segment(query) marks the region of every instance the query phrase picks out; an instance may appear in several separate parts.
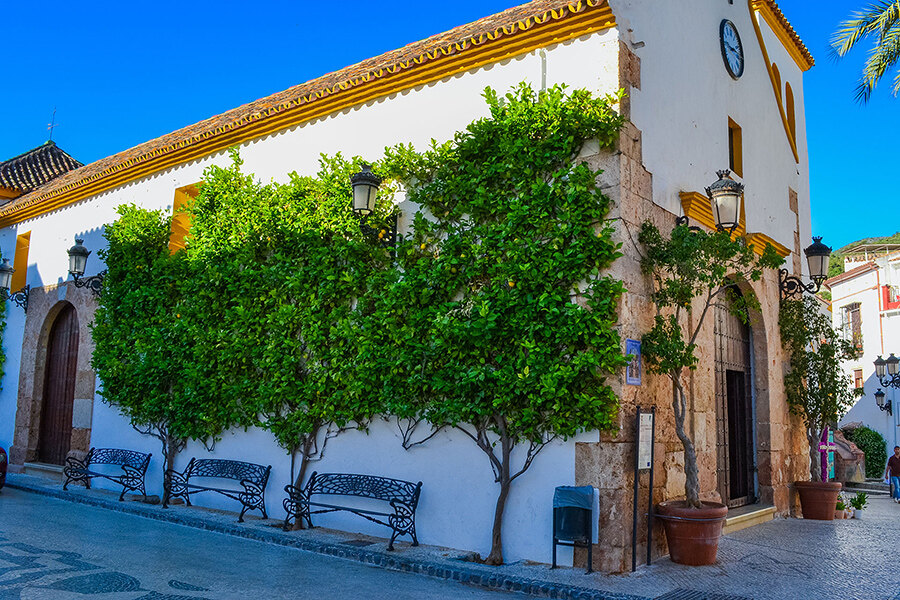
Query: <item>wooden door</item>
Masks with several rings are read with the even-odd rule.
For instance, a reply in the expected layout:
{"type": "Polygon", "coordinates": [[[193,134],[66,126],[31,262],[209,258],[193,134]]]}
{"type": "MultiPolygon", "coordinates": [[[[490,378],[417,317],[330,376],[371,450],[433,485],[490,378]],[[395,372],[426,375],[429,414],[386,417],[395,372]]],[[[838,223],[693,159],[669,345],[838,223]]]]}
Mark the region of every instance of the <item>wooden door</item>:
{"type": "Polygon", "coordinates": [[[62,465],[70,448],[79,334],[77,314],[73,306],[67,304],[56,317],[49,334],[38,447],[38,460],[43,463],[62,465]]]}

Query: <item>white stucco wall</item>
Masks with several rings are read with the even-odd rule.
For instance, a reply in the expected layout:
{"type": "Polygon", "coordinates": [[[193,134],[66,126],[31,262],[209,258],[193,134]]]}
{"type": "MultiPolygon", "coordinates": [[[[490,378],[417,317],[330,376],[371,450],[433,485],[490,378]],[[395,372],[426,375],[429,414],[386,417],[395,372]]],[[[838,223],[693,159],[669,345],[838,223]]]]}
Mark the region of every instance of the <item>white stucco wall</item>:
{"type": "MultiPolygon", "coordinates": [[[[264,181],[287,181],[289,172],[317,173],[320,152],[379,158],[385,147],[409,141],[423,150],[433,138],[443,142],[472,121],[489,113],[480,94],[487,85],[503,93],[523,80],[540,89],[543,70],[541,52],[537,51],[386,98],[241,145],[244,170],[264,181]]],[[[367,473],[425,482],[416,521],[420,542],[434,544],[487,553],[497,489],[487,458],[460,432],[445,432],[410,452],[402,449],[395,425],[377,421],[367,432],[348,432],[329,442],[325,458],[310,470],[367,473]]],[[[76,235],[85,238],[85,246],[94,251],[104,247],[102,224],[116,220],[115,207],[130,202],[149,209],[171,208],[175,189],[199,181],[206,166],[229,163],[225,152],[122,186],[69,207],[0,231],[0,249],[4,256],[13,256],[16,234],[31,230],[28,282],[32,287],[61,282],[67,275],[67,251],[76,235]]],[[[574,484],[575,440],[546,447],[528,472],[514,483],[504,520],[504,550],[507,560],[550,560],[551,505],[554,486],[574,484]]],[[[565,83],[571,88],[583,87],[602,94],[615,92],[618,85],[618,33],[615,28],[546,49],[546,84],[565,83]]],[[[267,493],[267,509],[273,518],[283,518],[283,486],[290,482],[290,458],[275,443],[271,435],[261,430],[227,432],[210,455],[201,444],[192,444],[179,456],[175,466],[183,469],[192,455],[239,459],[273,466],[267,493]]],[[[97,447],[124,447],[154,453],[148,475],[148,492],[162,494],[162,457],[158,440],[137,434],[116,410],[103,404],[98,396],[94,401],[91,445],[97,447]]],[[[12,317],[2,342],[11,351],[0,399],[0,445],[10,445],[15,413],[23,314],[11,307],[12,317]]],[[[384,536],[388,530],[351,515],[320,517],[318,524],[384,536]]],[[[194,500],[196,505],[233,509],[237,505],[212,494],[202,494],[194,500]]],[[[87,276],[104,268],[95,253],[89,258],[87,276]]],[[[571,560],[571,551],[560,548],[561,564],[571,560]]],[[[597,432],[584,434],[580,440],[598,441],[597,432]]]]}
{"type": "Polygon", "coordinates": [[[716,170],[728,168],[728,120],[730,116],[743,130],[743,178],[737,178],[745,184],[745,211],[748,232],[762,232],[793,250],[796,218],[789,208],[789,187],[798,192],[801,242],[804,248],[810,241],[809,187],[802,72],[762,19],[761,27],[770,59],[779,65],[783,81],[790,81],[796,97],[799,164],[794,160],[746,1],[710,3],[706,0],[688,0],[680,2],[648,2],[641,0],[611,0],[623,37],[641,60],[641,90],[632,90],[632,120],[642,132],[644,166],[653,174],[653,200],[674,214],[681,214],[679,192],[700,192],[717,179],[716,170]],[[745,53],[745,70],[739,80],[733,80],[724,67],[719,40],[719,29],[722,19],[730,19],[737,27],[745,53]]]}

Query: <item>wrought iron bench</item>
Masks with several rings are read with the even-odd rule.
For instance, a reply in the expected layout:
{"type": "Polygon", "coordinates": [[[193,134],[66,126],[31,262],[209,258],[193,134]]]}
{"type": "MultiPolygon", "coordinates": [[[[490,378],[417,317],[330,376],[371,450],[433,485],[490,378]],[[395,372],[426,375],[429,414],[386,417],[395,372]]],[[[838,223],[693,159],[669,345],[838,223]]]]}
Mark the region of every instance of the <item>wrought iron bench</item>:
{"type": "Polygon", "coordinates": [[[97,477],[104,478],[124,487],[118,501],[122,501],[127,490],[139,492],[147,499],[144,479],[152,454],[128,450],[109,448],[91,448],[82,461],[72,456],[67,457],[63,472],[66,478],[63,487],[64,491],[71,482],[81,482],[90,490],[90,479],[97,477]],[[115,465],[121,467],[123,474],[109,473],[90,469],[95,465],[115,465]]]}
{"type": "Polygon", "coordinates": [[[269,476],[272,467],[234,460],[220,459],[202,459],[192,458],[185,470],[180,473],[171,468],[165,471],[165,488],[162,507],[167,509],[169,500],[174,497],[181,497],[191,507],[190,495],[206,491],[216,492],[241,503],[242,508],[238,522],[243,522],[244,514],[249,510],[260,509],[264,519],[268,519],[265,506],[265,490],[269,476]],[[189,482],[191,478],[224,478],[238,481],[243,489],[204,486],[189,482]]]}
{"type": "Polygon", "coordinates": [[[414,546],[418,546],[415,527],[415,512],[421,491],[422,481],[415,484],[405,481],[375,476],[355,474],[321,473],[314,472],[303,489],[290,485],[284,487],[289,496],[284,500],[283,505],[287,513],[284,525],[285,530],[289,529],[293,520],[304,519],[312,529],[311,515],[340,511],[350,512],[376,523],[389,527],[393,530],[387,550],[392,550],[395,539],[400,535],[410,535],[414,546]],[[311,496],[328,495],[351,496],[385,501],[390,504],[393,512],[381,512],[344,505],[320,503],[312,501],[311,496]],[[322,507],[322,510],[311,510],[311,507],[322,507]],[[388,517],[386,522],[377,517],[388,517]]]}

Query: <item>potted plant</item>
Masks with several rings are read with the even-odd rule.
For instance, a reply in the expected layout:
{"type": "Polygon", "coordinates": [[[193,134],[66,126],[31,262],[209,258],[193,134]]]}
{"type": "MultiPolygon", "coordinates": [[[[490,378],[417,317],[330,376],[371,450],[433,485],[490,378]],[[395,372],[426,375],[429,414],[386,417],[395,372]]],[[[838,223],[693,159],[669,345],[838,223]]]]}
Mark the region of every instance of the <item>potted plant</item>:
{"type": "Polygon", "coordinates": [[[834,519],[843,519],[848,518],[849,506],[849,502],[845,496],[844,492],[840,492],[836,504],[834,515],[834,519]]]}
{"type": "Polygon", "coordinates": [[[765,268],[775,268],[783,262],[769,244],[759,256],[741,238],[733,239],[727,231],[708,233],[681,223],[675,227],[669,239],[664,238],[655,225],[645,221],[638,238],[647,252],[642,258],[642,269],[653,281],[652,300],[656,308],[655,325],[642,339],[642,351],[650,372],[666,375],[671,381],[675,432],[684,449],[685,495],[684,500],[669,500],[658,505],[657,514],[662,520],[672,561],[680,564],[703,565],[715,563],[718,542],[728,507],[719,502],[701,501],[698,461],[694,444],[685,427],[689,394],[693,394],[693,386],[686,386],[683,377],[698,366],[697,340],[713,305],[728,294],[732,294],[731,311],[746,322],[751,308],[758,308],[758,303],[751,294],[734,294],[732,281],[759,281],[765,268]]]}
{"type": "Polygon", "coordinates": [[[862,518],[864,510],[867,505],[867,494],[864,492],[858,492],[849,502],[854,511],[853,518],[860,519],[862,518]]]}
{"type": "Polygon", "coordinates": [[[844,339],[833,329],[831,316],[825,312],[815,298],[808,296],[800,300],[786,300],[782,302],[779,319],[782,343],[788,357],[790,367],[784,379],[786,395],[792,412],[802,417],[809,444],[810,481],[795,481],[795,488],[799,494],[803,519],[832,520],[838,495],[842,487],[841,483],[828,481],[828,474],[822,462],[819,444],[828,428],[835,424],[863,392],[862,388],[854,388],[852,378],[841,369],[841,361],[855,359],[859,353],[859,348],[852,341],[844,339]]]}

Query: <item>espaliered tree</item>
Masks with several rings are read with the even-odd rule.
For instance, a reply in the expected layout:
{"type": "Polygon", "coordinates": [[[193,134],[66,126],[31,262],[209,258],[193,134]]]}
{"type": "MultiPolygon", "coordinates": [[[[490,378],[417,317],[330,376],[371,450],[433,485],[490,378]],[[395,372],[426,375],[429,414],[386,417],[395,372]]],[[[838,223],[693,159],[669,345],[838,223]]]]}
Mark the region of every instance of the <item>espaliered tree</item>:
{"type": "MultiPolygon", "coordinates": [[[[358,334],[351,319],[357,299],[364,294],[371,279],[389,265],[390,253],[364,236],[349,206],[351,174],[359,169],[359,161],[344,160],[341,156],[323,157],[317,177],[292,176],[288,183],[263,185],[241,171],[241,159],[234,153],[232,166],[207,170],[197,201],[189,207],[193,220],[186,252],[195,273],[191,300],[200,338],[207,330],[209,360],[215,360],[219,373],[209,375],[226,404],[236,405],[246,421],[270,429],[282,447],[299,459],[294,485],[302,485],[309,461],[321,459],[327,441],[348,427],[364,427],[376,410],[371,395],[353,385],[358,367],[358,334]]],[[[374,221],[386,216],[392,205],[380,199],[374,221]]]]}
{"type": "Polygon", "coordinates": [[[157,438],[161,443],[165,468],[172,468],[176,456],[190,438],[209,442],[231,423],[229,418],[220,419],[221,409],[213,403],[197,397],[190,372],[194,367],[194,346],[188,321],[183,318],[183,283],[191,278],[184,256],[168,254],[170,219],[158,211],[150,211],[131,206],[120,206],[118,220],[106,226],[104,234],[109,247],[99,252],[108,267],[103,289],[91,328],[95,346],[91,363],[103,383],[100,393],[105,402],[119,409],[137,431],[157,438]]]}
{"type": "Polygon", "coordinates": [[[835,427],[838,421],[864,392],[864,388],[855,388],[852,377],[843,370],[841,362],[858,358],[861,350],[850,340],[844,339],[833,327],[830,314],[825,313],[816,299],[807,295],[801,300],[783,300],[780,310],[779,322],[783,346],[788,355],[790,368],[784,379],[788,403],[792,412],[803,418],[809,443],[811,481],[821,481],[820,456],[818,446],[826,427],[835,427]]]}
{"type": "Polygon", "coordinates": [[[424,418],[437,428],[452,427],[466,435],[484,454],[499,485],[487,565],[503,563],[502,528],[504,509],[514,481],[525,473],[548,442],[587,430],[615,430],[618,401],[604,377],[626,364],[615,327],[617,300],[623,289],[621,283],[601,273],[620,255],[606,218],[611,203],[596,184],[599,173],[577,158],[586,140],[596,139],[604,150],[614,146],[622,120],[612,107],[617,98],[595,98],[583,89],[568,93],[558,86],[537,93],[524,83],[501,99],[491,88],[484,92],[491,116],[474,122],[448,142],[419,154],[410,147],[393,147],[385,158],[385,169],[408,186],[408,199],[422,207],[411,236],[397,249],[398,274],[373,302],[372,314],[391,314],[400,330],[384,333],[380,368],[387,390],[398,388],[407,405],[396,410],[408,418],[424,418]]]}
{"type": "Polygon", "coordinates": [[[685,490],[686,505],[693,508],[701,508],[699,474],[696,450],[693,441],[685,430],[687,411],[687,393],[684,378],[688,371],[697,369],[697,340],[706,322],[706,317],[715,303],[726,300],[730,311],[746,323],[751,309],[758,309],[758,300],[750,294],[732,294],[730,285],[735,281],[759,281],[765,268],[777,268],[784,261],[768,243],[760,256],[741,238],[734,239],[726,232],[707,233],[684,225],[675,226],[669,238],[665,238],[654,224],[645,221],[637,238],[645,250],[642,260],[642,270],[650,277],[653,286],[652,299],[657,311],[653,328],[642,337],[642,352],[650,372],[668,376],[672,383],[672,405],[675,421],[675,431],[684,448],[685,490]]]}

